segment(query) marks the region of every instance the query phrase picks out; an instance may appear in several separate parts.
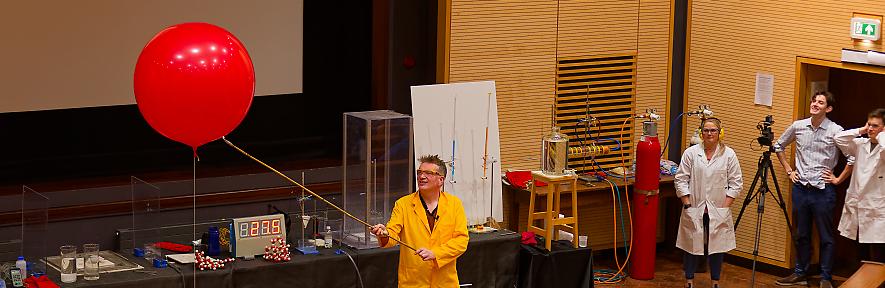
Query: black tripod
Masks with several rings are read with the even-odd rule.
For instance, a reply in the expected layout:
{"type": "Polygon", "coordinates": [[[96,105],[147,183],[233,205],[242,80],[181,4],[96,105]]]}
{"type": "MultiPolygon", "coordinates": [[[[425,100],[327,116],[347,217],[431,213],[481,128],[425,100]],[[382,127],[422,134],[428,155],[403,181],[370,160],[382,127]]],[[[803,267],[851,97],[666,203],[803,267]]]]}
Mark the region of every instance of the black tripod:
{"type": "Polygon", "coordinates": [[[749,194],[745,199],[743,203],[739,214],[734,225],[735,232],[746,208],[755,197],[757,200],[757,219],[754,242],[751,287],[755,287],[756,259],[757,261],[760,240],[761,226],[761,217],[764,212],[765,194],[772,192],[768,187],[768,173],[770,173],[774,183],[776,195],[772,195],[773,199],[780,207],[784,215],[788,230],[792,236],[791,226],[784,200],[782,196],[770,156],[774,149],[770,145],[768,151],[764,151],[757,164],[757,171],[750,187],[749,194]],[[758,189],[754,192],[755,187],[761,178],[761,182],[758,189]]]}

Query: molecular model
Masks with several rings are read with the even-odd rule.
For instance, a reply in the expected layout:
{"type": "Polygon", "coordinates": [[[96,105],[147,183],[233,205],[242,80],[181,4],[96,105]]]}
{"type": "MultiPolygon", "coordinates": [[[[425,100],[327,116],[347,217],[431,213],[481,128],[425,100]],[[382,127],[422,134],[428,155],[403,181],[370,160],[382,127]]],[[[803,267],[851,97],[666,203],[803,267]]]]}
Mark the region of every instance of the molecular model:
{"type": "Polygon", "coordinates": [[[216,270],[220,268],[224,268],[225,264],[226,263],[234,262],[234,258],[221,259],[217,259],[204,255],[206,254],[202,251],[197,250],[195,253],[196,265],[201,271],[206,270],[216,270]]]}
{"type": "Polygon", "coordinates": [[[286,243],[285,239],[280,236],[275,238],[271,238],[271,245],[265,247],[265,252],[262,258],[268,261],[279,262],[284,261],[288,261],[291,259],[289,249],[290,245],[286,243]]]}

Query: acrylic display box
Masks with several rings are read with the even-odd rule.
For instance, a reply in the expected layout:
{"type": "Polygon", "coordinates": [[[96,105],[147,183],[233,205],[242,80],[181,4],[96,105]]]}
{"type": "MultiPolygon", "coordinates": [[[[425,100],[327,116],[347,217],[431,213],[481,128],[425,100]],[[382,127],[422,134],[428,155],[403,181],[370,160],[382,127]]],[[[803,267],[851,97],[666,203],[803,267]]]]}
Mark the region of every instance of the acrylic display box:
{"type": "MultiPolygon", "coordinates": [[[[352,112],[343,114],[343,177],[342,193],[344,209],[360,219],[370,224],[386,224],[390,217],[395,201],[401,197],[413,192],[415,175],[412,136],[412,120],[410,116],[387,110],[352,112]]],[[[343,242],[347,245],[359,249],[373,248],[378,247],[377,239],[369,233],[369,229],[360,222],[345,217],[343,242]]]]}

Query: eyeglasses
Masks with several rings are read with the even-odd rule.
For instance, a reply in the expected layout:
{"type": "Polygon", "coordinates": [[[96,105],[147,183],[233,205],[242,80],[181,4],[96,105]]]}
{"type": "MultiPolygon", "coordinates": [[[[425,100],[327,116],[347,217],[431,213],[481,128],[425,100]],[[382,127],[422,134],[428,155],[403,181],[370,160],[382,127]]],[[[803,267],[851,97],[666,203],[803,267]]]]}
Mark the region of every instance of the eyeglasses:
{"type": "Polygon", "coordinates": [[[429,175],[441,176],[443,175],[439,172],[430,170],[423,170],[419,169],[417,170],[416,171],[416,176],[420,177],[422,174],[429,175]]]}
{"type": "Polygon", "coordinates": [[[719,129],[714,128],[712,129],[703,129],[702,132],[705,133],[711,134],[716,133],[720,132],[719,131],[719,129]]]}

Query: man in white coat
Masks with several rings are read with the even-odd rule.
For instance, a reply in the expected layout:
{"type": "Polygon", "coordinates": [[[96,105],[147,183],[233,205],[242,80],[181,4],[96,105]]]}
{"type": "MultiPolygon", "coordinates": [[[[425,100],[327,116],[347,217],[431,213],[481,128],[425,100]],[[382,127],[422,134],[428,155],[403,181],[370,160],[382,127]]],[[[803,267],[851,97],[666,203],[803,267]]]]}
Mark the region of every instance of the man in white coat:
{"type": "Polygon", "coordinates": [[[741,191],[743,182],[739,163],[734,151],[721,142],[722,129],[720,121],[714,118],[708,118],[702,123],[703,142],[692,146],[684,151],[675,180],[677,195],[683,203],[683,210],[678,231],[676,246],[686,252],[684,256],[684,269],[687,287],[693,287],[694,272],[700,262],[704,261],[704,255],[709,255],[711,278],[714,287],[718,287],[724,254],[736,247],[736,243],[730,206],[741,191]],[[703,242],[708,239],[706,248],[703,242]]]}
{"type": "Polygon", "coordinates": [[[885,133],[881,133],[884,125],[885,109],[879,108],[869,114],[866,126],[841,132],[835,138],[835,142],[844,153],[855,156],[855,162],[853,176],[846,194],[846,198],[838,228],[840,235],[858,242],[861,260],[871,260],[885,264],[885,133]],[[870,138],[856,138],[866,133],[870,138]]]}

